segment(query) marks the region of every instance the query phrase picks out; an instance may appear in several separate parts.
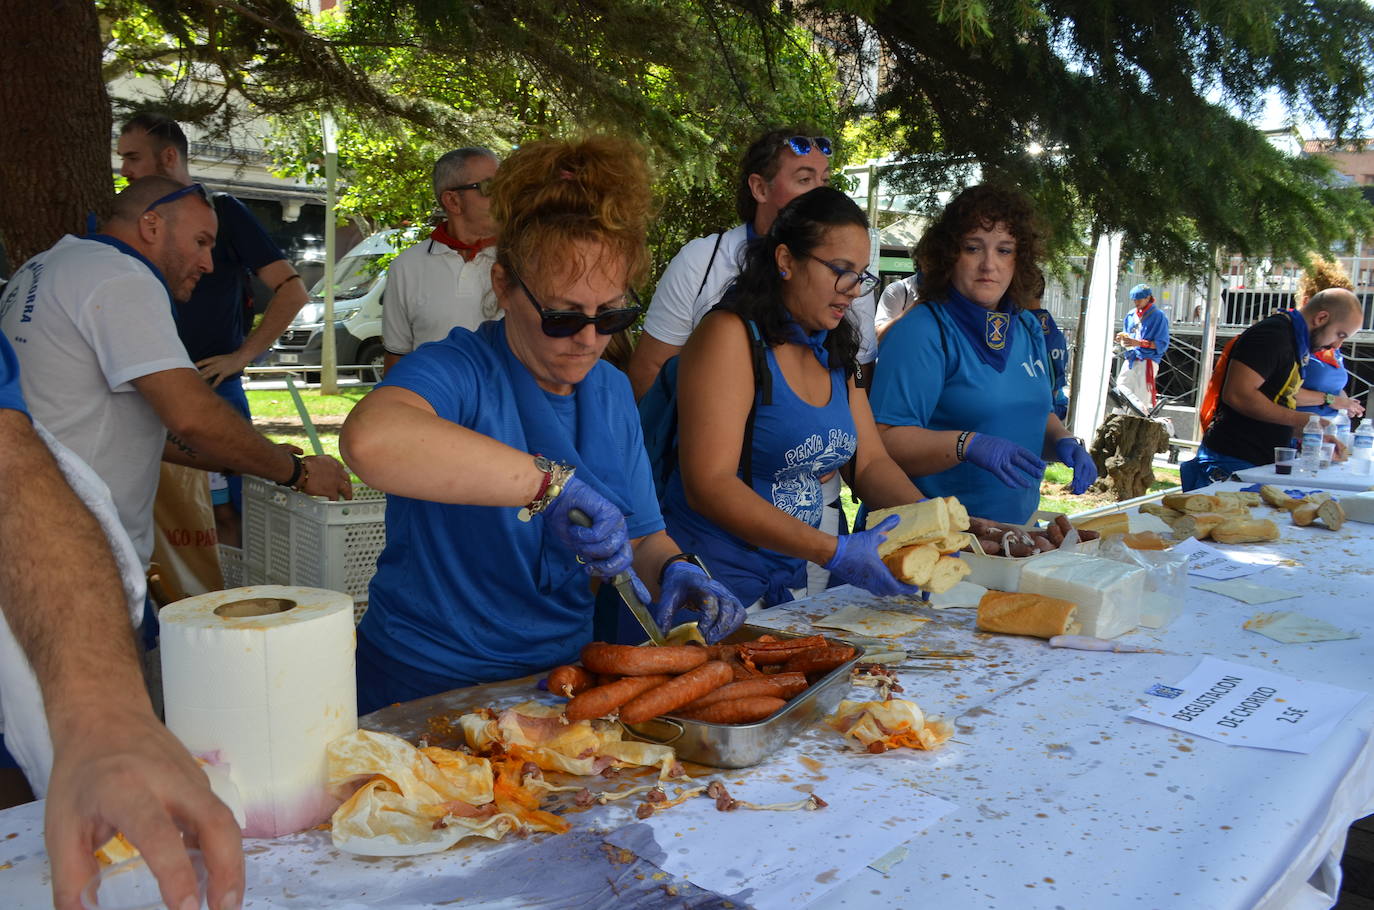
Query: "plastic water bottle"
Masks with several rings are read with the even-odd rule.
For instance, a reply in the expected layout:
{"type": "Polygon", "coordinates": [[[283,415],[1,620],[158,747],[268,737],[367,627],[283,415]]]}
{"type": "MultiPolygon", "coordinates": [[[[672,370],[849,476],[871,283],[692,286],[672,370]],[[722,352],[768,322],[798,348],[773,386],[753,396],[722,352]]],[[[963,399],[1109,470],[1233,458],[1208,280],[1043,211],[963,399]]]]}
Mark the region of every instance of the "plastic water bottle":
{"type": "Polygon", "coordinates": [[[1347,410],[1338,410],[1332,421],[1330,431],[1347,451],[1351,450],[1353,443],[1353,434],[1351,428],[1351,423],[1347,410]]]}
{"type": "Polygon", "coordinates": [[[1370,474],[1374,467],[1374,420],[1365,417],[1354,434],[1352,461],[1352,466],[1356,474],[1370,474]]]}
{"type": "Polygon", "coordinates": [[[1351,432],[1351,411],[1336,411],[1336,417],[1331,418],[1331,435],[1341,441],[1341,445],[1348,452],[1355,448],[1355,433],[1351,432]]]}
{"type": "Polygon", "coordinates": [[[1303,472],[1310,475],[1314,475],[1318,472],[1322,445],[1324,434],[1322,419],[1314,413],[1309,419],[1303,431],[1299,463],[1303,472]]]}

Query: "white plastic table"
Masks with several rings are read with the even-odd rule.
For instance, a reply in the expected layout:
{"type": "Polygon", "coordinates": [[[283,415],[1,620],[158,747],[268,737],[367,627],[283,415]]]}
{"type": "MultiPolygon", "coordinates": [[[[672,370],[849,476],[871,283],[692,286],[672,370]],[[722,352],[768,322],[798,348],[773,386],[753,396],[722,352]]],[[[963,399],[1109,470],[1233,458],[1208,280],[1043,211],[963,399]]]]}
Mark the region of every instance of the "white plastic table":
{"type": "Polygon", "coordinates": [[[1279,475],[1272,464],[1259,466],[1236,472],[1236,476],[1248,483],[1274,484],[1285,488],[1324,489],[1335,491],[1360,492],[1374,489],[1374,474],[1357,474],[1348,460],[1318,471],[1316,475],[1299,474],[1279,475]]]}
{"type": "MultiPolygon", "coordinates": [[[[1340,532],[1281,524],[1280,542],[1221,548],[1239,556],[1279,561],[1247,580],[1303,592],[1303,598],[1257,607],[1193,589],[1183,612],[1166,630],[1138,630],[1127,639],[1160,648],[1167,654],[1114,654],[1053,650],[1039,640],[973,633],[971,609],[931,611],[897,599],[881,601],[846,587],[773,611],[766,623],[796,630],[848,603],[919,612],[933,620],[902,642],[908,648],[970,649],[979,657],[950,672],[903,672],[906,696],[955,722],[956,739],[935,752],[854,753],[829,730],[811,730],[787,747],[780,759],[804,754],[822,770],[859,767],[899,788],[919,788],[959,807],[924,831],[885,830],[892,847],[905,844],[907,856],[883,873],[870,868],[822,893],[810,906],[825,908],[892,906],[959,908],[1262,908],[1331,906],[1339,889],[1339,861],[1348,824],[1374,810],[1374,698],[1363,701],[1331,738],[1310,755],[1230,746],[1126,718],[1152,683],[1171,683],[1185,676],[1203,654],[1366,692],[1374,690],[1374,525],[1350,523],[1340,532]],[[1359,639],[1284,645],[1240,628],[1255,611],[1293,609],[1363,633],[1359,639]]],[[[602,847],[600,832],[633,822],[627,807],[592,818],[576,817],[570,835],[474,846],[407,860],[357,858],[334,851],[323,831],[247,844],[250,908],[421,907],[456,901],[462,907],[721,907],[741,904],[679,882],[668,899],[662,877],[648,860],[602,847]]],[[[47,907],[46,863],[41,844],[41,803],[0,812],[0,893],[10,908],[47,907]]],[[[436,711],[521,700],[532,696],[529,680],[464,690],[377,712],[366,726],[416,734],[415,719],[436,711]]],[[[819,839],[811,854],[786,857],[798,876],[815,876],[835,844],[819,839]]],[[[846,812],[843,794],[826,793],[833,812],[846,812]]],[[[767,765],[730,774],[731,779],[766,773],[767,765]]],[[[731,815],[721,814],[720,837],[730,837],[731,815]]]]}

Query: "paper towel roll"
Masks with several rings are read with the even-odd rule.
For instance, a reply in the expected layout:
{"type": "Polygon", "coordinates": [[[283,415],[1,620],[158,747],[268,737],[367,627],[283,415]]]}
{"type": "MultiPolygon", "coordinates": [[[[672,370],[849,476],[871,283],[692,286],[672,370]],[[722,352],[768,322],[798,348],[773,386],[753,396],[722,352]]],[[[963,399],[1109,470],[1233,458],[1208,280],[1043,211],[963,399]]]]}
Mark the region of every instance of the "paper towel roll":
{"type": "Polygon", "coordinates": [[[353,605],[350,596],[330,591],[290,586],[263,585],[213,592],[174,603],[161,610],[161,654],[167,726],[192,753],[226,765],[243,801],[246,836],[276,836],[303,830],[327,819],[339,803],[326,793],[326,746],[337,737],[357,730],[353,605]]]}

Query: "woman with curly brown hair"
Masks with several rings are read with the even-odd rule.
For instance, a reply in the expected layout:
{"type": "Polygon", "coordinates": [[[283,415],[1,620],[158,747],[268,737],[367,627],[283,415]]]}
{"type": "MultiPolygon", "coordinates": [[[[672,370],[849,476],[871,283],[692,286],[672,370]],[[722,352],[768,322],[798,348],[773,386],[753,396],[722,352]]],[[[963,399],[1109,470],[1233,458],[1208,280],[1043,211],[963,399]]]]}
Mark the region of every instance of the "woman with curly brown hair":
{"type": "Polygon", "coordinates": [[[491,284],[506,319],[484,323],[475,333],[462,328],[407,355],[351,413],[340,438],[345,459],[365,482],[388,493],[387,537],[358,632],[359,712],[473,683],[518,677],[571,661],[591,638],[593,601],[586,573],[608,578],[629,570],[651,581],[657,595],[655,614],[665,624],[681,606],[700,610],[705,637],[715,640],[737,627],[745,615],[737,600],[666,536],[630,387],[625,375],[599,359],[612,335],[633,323],[640,309],[632,288],[647,273],[646,227],[652,198],[642,150],[629,142],[601,137],[574,142],[544,141],[523,146],[503,163],[492,186],[493,210],[500,228],[491,284]],[[589,528],[574,521],[574,509],[591,519],[589,528]]]}
{"type": "Polygon", "coordinates": [[[892,458],[931,496],[956,495],[971,513],[1003,521],[1025,522],[1037,508],[1045,458],[1055,458],[1074,468],[1073,492],[1080,495],[1096,478],[1096,468],[1082,441],[1071,437],[1052,409],[1051,366],[1038,320],[1022,308],[1038,285],[1042,238],[1031,204],[1017,191],[982,184],[963,190],[922,237],[915,252],[922,279],[918,304],[890,326],[881,343],[871,399],[880,434],[892,458]]]}

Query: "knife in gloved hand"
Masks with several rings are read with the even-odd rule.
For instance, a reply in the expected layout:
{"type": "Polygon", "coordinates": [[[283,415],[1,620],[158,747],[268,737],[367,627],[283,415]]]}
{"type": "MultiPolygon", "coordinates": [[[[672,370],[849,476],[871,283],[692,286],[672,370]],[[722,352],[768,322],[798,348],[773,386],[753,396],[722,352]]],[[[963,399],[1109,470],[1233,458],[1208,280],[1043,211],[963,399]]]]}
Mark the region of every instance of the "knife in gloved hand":
{"type": "MultiPolygon", "coordinates": [[[[626,606],[648,635],[651,643],[656,646],[666,644],[666,640],[649,611],[648,606],[642,602],[636,592],[628,570],[617,575],[611,581],[626,606]]],[[[571,508],[568,514],[569,520],[574,524],[584,527],[592,527],[592,522],[589,516],[578,508],[571,508]]]]}

